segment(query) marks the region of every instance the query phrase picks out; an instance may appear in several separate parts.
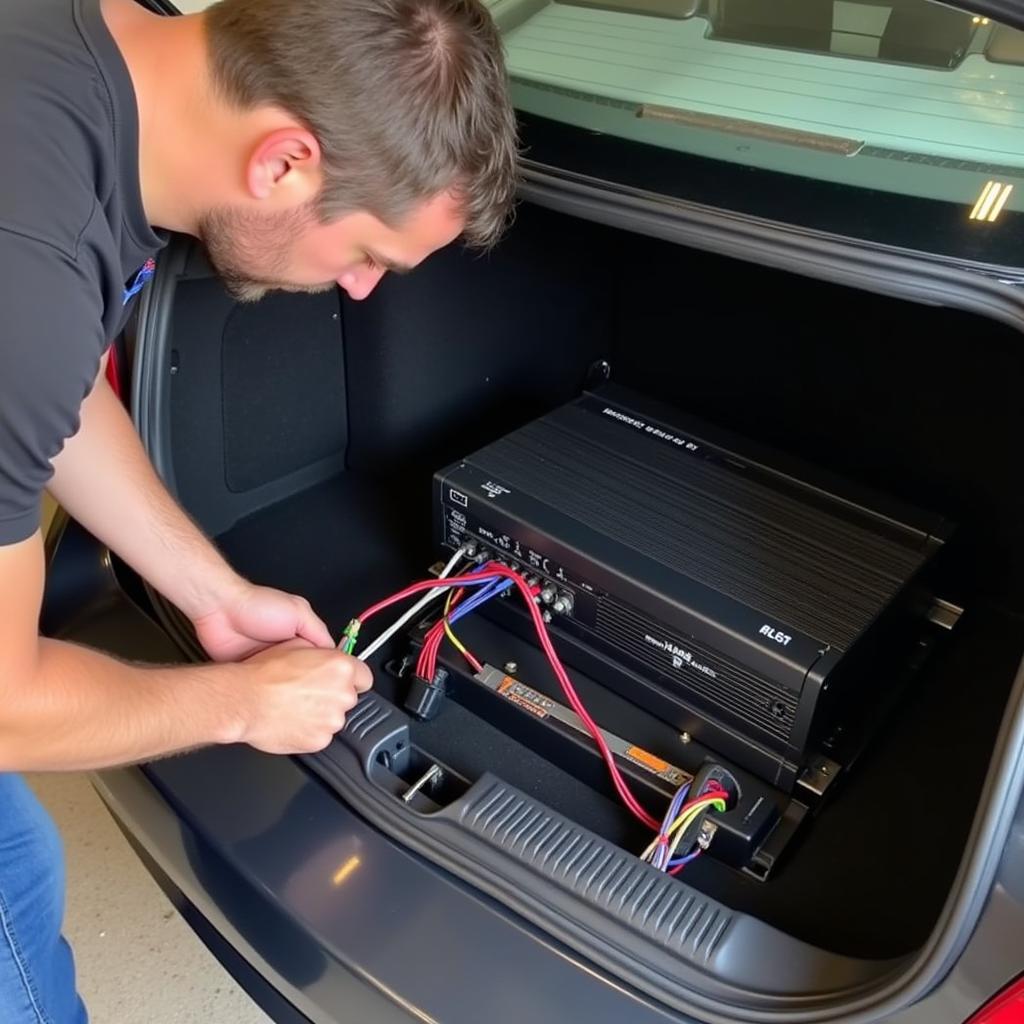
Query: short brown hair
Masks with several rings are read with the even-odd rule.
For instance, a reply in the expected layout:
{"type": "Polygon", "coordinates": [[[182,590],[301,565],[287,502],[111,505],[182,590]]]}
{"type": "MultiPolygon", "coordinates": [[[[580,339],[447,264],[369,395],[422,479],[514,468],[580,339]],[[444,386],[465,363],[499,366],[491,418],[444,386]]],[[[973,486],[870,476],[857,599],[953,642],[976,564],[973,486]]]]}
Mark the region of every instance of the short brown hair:
{"type": "Polygon", "coordinates": [[[501,39],[481,0],[220,0],[204,13],[213,81],[229,102],[245,109],[264,104],[279,106],[303,122],[315,135],[323,153],[324,183],[318,210],[325,221],[355,210],[366,210],[393,226],[421,202],[449,190],[460,198],[466,218],[465,238],[471,245],[488,246],[498,238],[508,218],[516,185],[518,155],[514,115],[508,95],[501,39]]]}

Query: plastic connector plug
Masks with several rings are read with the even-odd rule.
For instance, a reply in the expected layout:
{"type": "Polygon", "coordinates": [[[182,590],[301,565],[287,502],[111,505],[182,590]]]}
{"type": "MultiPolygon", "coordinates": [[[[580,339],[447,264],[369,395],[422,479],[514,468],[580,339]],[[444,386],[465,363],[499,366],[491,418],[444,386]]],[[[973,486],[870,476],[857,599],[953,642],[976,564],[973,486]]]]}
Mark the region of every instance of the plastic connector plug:
{"type": "Polygon", "coordinates": [[[405,709],[417,719],[423,721],[428,721],[436,718],[440,711],[446,696],[448,672],[440,667],[429,681],[418,676],[413,677],[404,705],[405,709]]]}

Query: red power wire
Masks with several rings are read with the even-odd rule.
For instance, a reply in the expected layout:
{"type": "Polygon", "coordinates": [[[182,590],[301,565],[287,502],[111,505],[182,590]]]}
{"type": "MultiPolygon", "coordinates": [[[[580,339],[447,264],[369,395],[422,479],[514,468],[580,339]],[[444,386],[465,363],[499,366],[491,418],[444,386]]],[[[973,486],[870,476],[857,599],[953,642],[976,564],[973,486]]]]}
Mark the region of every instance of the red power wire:
{"type": "MultiPolygon", "coordinates": [[[[441,618],[426,634],[416,666],[416,673],[421,679],[432,680],[436,670],[436,662],[439,651],[446,634],[444,628],[444,618],[441,618]]],[[[446,610],[445,619],[451,613],[462,598],[465,592],[464,588],[460,588],[454,594],[446,610]]],[[[462,653],[476,672],[482,671],[482,665],[470,651],[464,649],[462,653]]]]}
{"type": "MultiPolygon", "coordinates": [[[[529,586],[523,577],[504,566],[493,564],[483,571],[471,575],[446,578],[443,585],[459,585],[497,578],[511,579],[520,592],[526,604],[542,648],[571,707],[584,723],[595,742],[607,767],[614,786],[622,802],[645,826],[656,832],[660,830],[661,822],[646,811],[633,794],[621,773],[599,727],[581,701],[555,649],[529,586]]],[[[438,581],[425,581],[410,586],[400,593],[377,603],[359,617],[361,621],[389,605],[421,591],[438,587],[438,581]]],[[[425,672],[436,662],[437,651],[443,639],[443,629],[435,625],[427,635],[420,658],[425,672]]],[[[425,678],[433,678],[431,673],[425,678]]]]}
{"type": "MultiPolygon", "coordinates": [[[[621,773],[599,727],[581,701],[555,649],[529,586],[521,575],[504,566],[492,563],[486,570],[472,574],[418,582],[366,609],[357,619],[360,623],[387,607],[420,592],[443,586],[458,586],[501,578],[511,579],[520,592],[526,604],[542,648],[571,707],[584,723],[595,742],[607,767],[617,793],[628,809],[647,827],[656,832],[660,830],[661,822],[646,811],[633,794],[621,773]]],[[[431,662],[424,661],[424,670],[436,661],[437,653],[443,638],[443,629],[435,625],[427,635],[420,656],[421,660],[429,649],[431,662]]],[[[432,672],[425,678],[432,678],[432,672]]]]}
{"type": "Polygon", "coordinates": [[[414,583],[399,592],[384,599],[371,606],[358,616],[357,622],[364,623],[369,618],[391,605],[423,591],[445,587],[477,583],[484,580],[493,580],[512,571],[499,566],[494,570],[490,569],[470,575],[454,576],[414,583]],[[499,568],[504,572],[498,572],[499,568]]]}

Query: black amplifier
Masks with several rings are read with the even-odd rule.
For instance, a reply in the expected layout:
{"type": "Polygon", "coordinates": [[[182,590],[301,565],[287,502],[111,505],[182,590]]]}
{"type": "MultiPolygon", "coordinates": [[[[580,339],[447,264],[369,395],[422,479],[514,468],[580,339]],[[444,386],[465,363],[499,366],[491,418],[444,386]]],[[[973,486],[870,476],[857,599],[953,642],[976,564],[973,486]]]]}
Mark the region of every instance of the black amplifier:
{"type": "Polygon", "coordinates": [[[950,532],[945,520],[853,486],[608,384],[548,414],[436,474],[436,533],[443,546],[453,550],[469,540],[539,581],[547,615],[566,655],[628,699],[778,786],[791,789],[852,703],[874,701],[890,653],[911,635],[927,606],[922,576],[950,532]]]}

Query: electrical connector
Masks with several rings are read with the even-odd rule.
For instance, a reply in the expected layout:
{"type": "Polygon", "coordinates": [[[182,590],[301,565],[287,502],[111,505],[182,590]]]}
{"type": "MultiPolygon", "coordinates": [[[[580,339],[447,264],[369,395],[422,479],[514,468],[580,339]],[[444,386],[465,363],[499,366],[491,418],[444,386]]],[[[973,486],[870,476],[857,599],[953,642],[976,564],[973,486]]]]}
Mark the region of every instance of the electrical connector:
{"type": "Polygon", "coordinates": [[[704,852],[708,849],[718,829],[717,823],[706,818],[702,822],[696,841],[697,846],[704,852]]]}
{"type": "Polygon", "coordinates": [[[353,652],[360,632],[361,624],[359,619],[353,618],[349,622],[339,643],[339,648],[343,653],[350,654],[353,652]]]}
{"type": "Polygon", "coordinates": [[[439,713],[447,693],[448,671],[439,667],[430,681],[418,676],[413,677],[404,706],[413,716],[422,721],[433,720],[439,713]]]}

